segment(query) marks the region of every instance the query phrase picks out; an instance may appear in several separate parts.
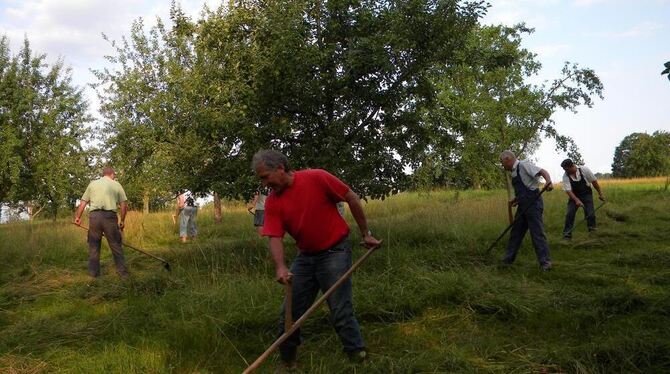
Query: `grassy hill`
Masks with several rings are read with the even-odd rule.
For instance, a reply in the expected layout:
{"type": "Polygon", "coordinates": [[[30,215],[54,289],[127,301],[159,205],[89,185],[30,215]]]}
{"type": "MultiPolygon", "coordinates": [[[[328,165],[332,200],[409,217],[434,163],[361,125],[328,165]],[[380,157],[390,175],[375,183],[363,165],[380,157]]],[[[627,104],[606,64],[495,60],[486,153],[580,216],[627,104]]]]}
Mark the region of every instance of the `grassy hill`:
{"type": "MultiPolygon", "coordinates": [[[[325,307],[307,322],[299,357],[302,372],[316,373],[573,372],[577,373],[620,372],[670,372],[670,195],[660,179],[630,181],[604,181],[604,191],[610,202],[598,212],[599,231],[589,235],[582,221],[570,243],[560,241],[567,197],[560,190],[545,194],[545,220],[554,266],[552,272],[540,273],[528,236],[512,268],[497,267],[506,241],[502,240],[488,257],[484,251],[506,225],[505,191],[439,191],[428,193],[407,193],[365,205],[373,231],[385,244],[354,275],[354,303],[372,359],[361,366],[349,364],[329,323],[325,307]]],[[[125,249],[132,276],[128,283],[117,279],[107,245],[103,245],[103,276],[92,283],[86,272],[87,254],[85,231],[63,220],[0,225],[0,372],[17,373],[239,373],[274,341],[283,288],[273,281],[274,272],[264,239],[258,238],[242,205],[227,205],[222,224],[216,225],[208,207],[199,212],[199,241],[180,245],[168,212],[143,215],[132,212],[127,220],[126,241],[169,260],[173,270],[168,274],[158,262],[125,249]]],[[[272,372],[277,360],[274,356],[258,372],[272,372]]],[[[296,253],[290,244],[289,259],[296,253]]]]}

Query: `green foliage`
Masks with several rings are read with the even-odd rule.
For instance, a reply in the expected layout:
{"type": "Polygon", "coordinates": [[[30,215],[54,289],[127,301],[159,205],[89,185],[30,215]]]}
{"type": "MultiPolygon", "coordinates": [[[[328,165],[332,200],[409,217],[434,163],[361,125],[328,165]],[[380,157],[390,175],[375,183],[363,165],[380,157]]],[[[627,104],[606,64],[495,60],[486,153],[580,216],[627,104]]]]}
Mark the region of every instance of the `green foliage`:
{"type": "MultiPolygon", "coordinates": [[[[603,182],[609,201],[598,213],[599,231],[589,234],[583,222],[570,245],[560,241],[565,211],[565,194],[545,193],[545,223],[555,269],[548,273],[539,272],[530,239],[526,239],[512,268],[497,268],[504,244],[498,245],[490,258],[481,254],[506,225],[505,191],[434,191],[429,194],[403,193],[365,205],[371,228],[384,239],[384,246],[354,273],[354,304],[371,357],[369,363],[354,366],[347,362],[324,307],[306,322],[298,359],[304,373],[561,372],[598,373],[668,372],[670,360],[667,327],[670,322],[670,255],[668,251],[670,195],[662,190],[661,179],[644,184],[619,185],[603,182]],[[603,213],[612,211],[629,218],[620,222],[603,213]]],[[[103,244],[103,277],[92,283],[86,274],[86,233],[69,222],[0,225],[0,263],[6,265],[0,277],[0,372],[239,373],[274,341],[283,290],[276,282],[266,240],[259,239],[242,204],[228,204],[222,225],[215,225],[207,206],[199,217],[199,241],[180,246],[167,211],[146,216],[131,212],[127,218],[126,241],[170,261],[173,273],[166,273],[159,262],[125,249],[133,279],[125,283],[118,279],[108,247],[103,244]]],[[[272,372],[278,360],[274,354],[258,372],[272,372]]],[[[295,257],[295,246],[288,244],[287,259],[295,257]]],[[[363,253],[355,249],[355,259],[363,253]]]]}
{"type": "Polygon", "coordinates": [[[663,75],[667,74],[667,77],[670,81],[670,61],[669,61],[664,64],[665,69],[661,72],[661,75],[663,75]]]}
{"type": "Polygon", "coordinates": [[[205,17],[196,23],[190,22],[173,4],[171,31],[158,26],[145,37],[138,23],[132,30],[130,43],[124,42],[111,61],[116,63],[120,70],[99,72],[100,87],[105,89],[103,111],[111,135],[110,148],[125,144],[113,157],[130,174],[147,175],[145,167],[158,145],[167,147],[172,159],[155,161],[191,189],[200,192],[213,190],[223,197],[235,197],[249,194],[256,182],[248,167],[251,157],[259,148],[272,147],[285,151],[296,168],[315,167],[326,168],[346,181],[364,196],[384,197],[406,186],[405,168],[422,155],[429,139],[421,115],[432,107],[435,89],[427,74],[435,64],[449,63],[485,9],[481,2],[462,3],[452,0],[399,2],[357,1],[334,1],[295,1],[247,2],[216,12],[205,12],[205,17]],[[131,139],[143,139],[138,145],[131,139]]]}
{"type": "Polygon", "coordinates": [[[491,187],[500,186],[501,176],[497,162],[500,152],[509,148],[522,157],[531,155],[544,137],[555,139],[557,148],[577,160],[581,158],[573,139],[559,134],[551,117],[557,110],[575,110],[580,105],[593,106],[592,96],[602,97],[602,83],[592,70],[580,68],[575,64],[565,64],[560,77],[547,86],[536,87],[526,81],[539,72],[540,65],[535,59],[535,55],[521,47],[522,36],[533,31],[522,24],[512,27],[502,26],[482,26],[470,33],[468,43],[457,52],[457,64],[447,64],[435,67],[433,78],[438,85],[437,98],[438,104],[435,109],[425,114],[433,141],[428,155],[421,168],[439,168],[450,185],[461,187],[491,187]]]}
{"type": "Polygon", "coordinates": [[[613,177],[618,178],[647,177],[661,176],[670,174],[670,133],[665,131],[656,131],[651,135],[644,133],[632,133],[624,138],[615,150],[612,166],[613,177]]]}
{"type": "Polygon", "coordinates": [[[10,56],[7,37],[1,37],[0,45],[0,202],[9,202],[27,208],[33,217],[45,208],[55,217],[61,208],[72,207],[86,183],[90,172],[89,165],[91,153],[83,149],[81,143],[87,134],[86,124],[91,119],[86,113],[87,107],[80,90],[72,86],[70,73],[60,60],[49,66],[44,55],[33,55],[27,38],[17,56],[10,56]]]}

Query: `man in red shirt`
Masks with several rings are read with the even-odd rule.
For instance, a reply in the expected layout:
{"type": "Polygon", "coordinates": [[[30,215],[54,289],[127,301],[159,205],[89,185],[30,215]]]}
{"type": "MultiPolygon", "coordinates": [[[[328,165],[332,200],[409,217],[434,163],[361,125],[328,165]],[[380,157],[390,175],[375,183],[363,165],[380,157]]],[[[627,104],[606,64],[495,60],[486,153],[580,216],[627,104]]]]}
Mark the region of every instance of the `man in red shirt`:
{"type": "MultiPolygon", "coordinates": [[[[336,204],[341,201],[346,201],[360,230],[364,245],[368,248],[377,246],[381,243],[371,235],[359,197],[344,183],[324,170],[312,169],[297,171],[290,170],[287,157],[275,150],[261,150],[253,156],[252,167],[264,186],[272,188],[272,193],[266,198],[264,223],[262,234],[269,237],[269,246],[275,266],[276,280],[283,285],[291,281],[293,289],[292,305],[293,321],[297,320],[313,303],[319,290],[326,292],[352,265],[351,244],[348,225],[339,213],[336,204]],[[299,252],[289,271],[284,260],[283,236],[287,232],[295,239],[299,252]]],[[[331,314],[331,321],[342,343],[344,352],[354,361],[361,361],[367,358],[367,353],[353,309],[351,280],[349,278],[327,299],[331,314]]],[[[300,343],[300,331],[298,330],[279,347],[281,360],[289,367],[295,367],[297,347],[300,343]]],[[[284,331],[284,308],[282,308],[279,326],[280,336],[284,331]]]]}

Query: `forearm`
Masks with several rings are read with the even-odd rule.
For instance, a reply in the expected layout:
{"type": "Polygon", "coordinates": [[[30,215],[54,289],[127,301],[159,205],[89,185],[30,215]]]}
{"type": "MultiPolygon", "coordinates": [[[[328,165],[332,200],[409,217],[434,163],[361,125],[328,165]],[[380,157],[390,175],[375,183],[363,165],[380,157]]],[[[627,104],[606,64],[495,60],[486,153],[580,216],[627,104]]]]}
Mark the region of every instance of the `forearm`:
{"type": "Polygon", "coordinates": [[[358,196],[353,191],[349,190],[349,192],[344,196],[348,204],[352,215],[358,226],[361,233],[361,236],[365,236],[369,230],[367,223],[366,217],[364,213],[362,205],[358,196]]]}
{"type": "Polygon", "coordinates": [[[75,218],[77,219],[80,218],[84,211],[86,206],[89,203],[86,201],[82,200],[79,205],[75,214],[75,218]]]}
{"type": "Polygon", "coordinates": [[[575,194],[571,191],[566,191],[566,193],[572,201],[577,202],[578,199],[575,194]]]}
{"type": "Polygon", "coordinates": [[[601,188],[597,180],[594,180],[592,183],[593,186],[596,190],[601,197],[603,195],[601,189],[601,188]]]}
{"type": "Polygon", "coordinates": [[[269,242],[269,247],[272,258],[276,269],[278,269],[286,266],[284,255],[284,249],[283,242],[282,238],[276,237],[270,237],[269,242]]]}
{"type": "Polygon", "coordinates": [[[553,184],[551,178],[550,174],[544,169],[541,169],[539,173],[545,180],[545,185],[548,185],[553,184]]]}
{"type": "Polygon", "coordinates": [[[124,222],[126,217],[127,211],[127,204],[125,201],[120,203],[120,221],[123,222],[124,222]]]}

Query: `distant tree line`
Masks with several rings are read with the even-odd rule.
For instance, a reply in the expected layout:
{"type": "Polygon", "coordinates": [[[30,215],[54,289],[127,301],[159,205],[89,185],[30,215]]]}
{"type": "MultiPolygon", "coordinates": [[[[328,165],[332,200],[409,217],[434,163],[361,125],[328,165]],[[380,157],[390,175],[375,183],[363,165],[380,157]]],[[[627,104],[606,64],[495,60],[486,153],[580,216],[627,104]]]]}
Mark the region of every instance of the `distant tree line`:
{"type": "Polygon", "coordinates": [[[652,134],[642,133],[632,133],[624,138],[615,150],[612,166],[612,175],[616,178],[648,177],[663,176],[670,175],[670,132],[664,131],[657,131],[652,134]]]}

